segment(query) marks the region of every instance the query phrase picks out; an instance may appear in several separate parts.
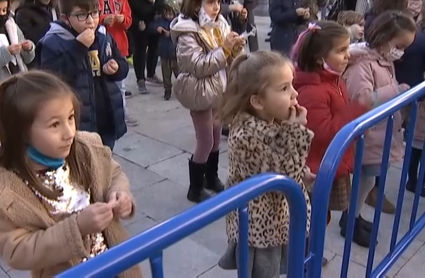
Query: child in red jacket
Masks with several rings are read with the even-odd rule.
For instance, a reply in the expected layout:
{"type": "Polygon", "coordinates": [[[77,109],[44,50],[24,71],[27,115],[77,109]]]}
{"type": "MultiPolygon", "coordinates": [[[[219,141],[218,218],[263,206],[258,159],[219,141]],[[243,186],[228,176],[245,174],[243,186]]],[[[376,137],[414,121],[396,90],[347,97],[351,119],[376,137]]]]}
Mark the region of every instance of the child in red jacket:
{"type": "MultiPolygon", "coordinates": [[[[348,63],[349,55],[348,50],[350,42],[350,36],[348,30],[335,22],[325,21],[309,25],[306,31],[302,33],[294,47],[293,54],[297,67],[295,76],[294,85],[299,94],[298,99],[299,104],[308,110],[307,125],[315,134],[307,160],[307,164],[313,173],[317,173],[325,152],[333,138],[341,128],[367,111],[374,105],[372,99],[360,99],[356,102],[349,103],[345,84],[341,77],[348,63]]],[[[332,187],[329,205],[329,210],[344,211],[340,220],[341,235],[345,236],[345,231],[347,219],[347,211],[350,197],[351,181],[350,172],[352,174],[354,158],[354,146],[351,146],[345,153],[339,166],[332,187]]],[[[364,246],[369,244],[370,234],[372,224],[362,219],[356,210],[356,221],[353,241],[364,246]]],[[[363,204],[357,204],[357,208],[361,208],[363,204]]]]}
{"type": "MultiPolygon", "coordinates": [[[[130,27],[132,23],[131,10],[129,5],[128,0],[99,0],[99,9],[101,12],[100,19],[100,23],[106,27],[106,31],[112,36],[115,41],[120,52],[123,57],[127,57],[129,54],[129,44],[127,35],[127,31],[130,27]]],[[[126,117],[126,124],[129,126],[135,126],[138,124],[136,119],[131,118],[128,114],[127,108],[125,107],[126,117]]],[[[120,84],[121,90],[124,96],[124,105],[126,107],[125,100],[125,96],[131,96],[131,92],[125,90],[125,80],[120,84]]]]}

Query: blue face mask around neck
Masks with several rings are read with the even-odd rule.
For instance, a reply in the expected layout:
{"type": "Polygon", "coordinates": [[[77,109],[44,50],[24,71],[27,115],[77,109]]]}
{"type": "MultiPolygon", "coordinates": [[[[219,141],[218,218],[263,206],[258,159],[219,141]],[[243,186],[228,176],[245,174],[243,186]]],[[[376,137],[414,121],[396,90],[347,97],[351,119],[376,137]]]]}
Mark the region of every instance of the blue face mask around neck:
{"type": "Polygon", "coordinates": [[[45,155],[41,153],[32,146],[28,146],[27,151],[29,158],[38,164],[49,168],[55,170],[59,168],[64,165],[65,161],[65,159],[57,159],[46,156],[45,155]]]}

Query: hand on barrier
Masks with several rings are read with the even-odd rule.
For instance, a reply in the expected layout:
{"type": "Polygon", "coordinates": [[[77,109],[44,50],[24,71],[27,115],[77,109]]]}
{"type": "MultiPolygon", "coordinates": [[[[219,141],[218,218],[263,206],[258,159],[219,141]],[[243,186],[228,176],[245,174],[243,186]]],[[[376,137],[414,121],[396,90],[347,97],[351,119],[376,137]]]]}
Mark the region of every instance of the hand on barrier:
{"type": "Polygon", "coordinates": [[[404,83],[403,84],[399,84],[398,87],[400,93],[402,93],[410,89],[410,86],[404,83]]]}
{"type": "Polygon", "coordinates": [[[113,210],[116,203],[102,203],[98,202],[89,206],[80,212],[77,217],[77,222],[81,235],[84,236],[89,235],[95,233],[102,232],[110,223],[114,217],[113,210]]]}
{"type": "Polygon", "coordinates": [[[133,207],[131,198],[126,192],[122,192],[118,191],[119,192],[113,192],[109,194],[108,199],[108,205],[109,203],[113,207],[113,212],[115,217],[122,219],[129,217],[132,211],[133,207]]]}
{"type": "Polygon", "coordinates": [[[316,174],[312,173],[311,172],[309,168],[307,168],[307,170],[303,178],[303,182],[304,182],[306,186],[309,185],[313,184],[316,178],[316,174]]]}
{"type": "Polygon", "coordinates": [[[307,123],[307,110],[306,108],[299,105],[294,106],[296,107],[292,107],[290,108],[290,112],[289,121],[292,122],[297,123],[302,125],[306,125],[307,123]]]}

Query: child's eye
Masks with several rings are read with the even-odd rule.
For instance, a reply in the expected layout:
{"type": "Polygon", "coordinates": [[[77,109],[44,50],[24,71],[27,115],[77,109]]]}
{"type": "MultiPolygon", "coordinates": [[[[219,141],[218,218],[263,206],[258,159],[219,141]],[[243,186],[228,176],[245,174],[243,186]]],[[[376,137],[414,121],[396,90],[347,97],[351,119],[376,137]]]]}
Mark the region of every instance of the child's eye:
{"type": "Polygon", "coordinates": [[[289,86],[285,86],[281,89],[284,91],[286,91],[288,87],[289,86]]]}
{"type": "Polygon", "coordinates": [[[59,126],[59,122],[53,122],[55,123],[51,124],[51,127],[54,128],[58,127],[59,126]]]}
{"type": "Polygon", "coordinates": [[[75,115],[73,114],[74,115],[70,115],[68,119],[69,120],[74,120],[75,119],[75,115]]]}

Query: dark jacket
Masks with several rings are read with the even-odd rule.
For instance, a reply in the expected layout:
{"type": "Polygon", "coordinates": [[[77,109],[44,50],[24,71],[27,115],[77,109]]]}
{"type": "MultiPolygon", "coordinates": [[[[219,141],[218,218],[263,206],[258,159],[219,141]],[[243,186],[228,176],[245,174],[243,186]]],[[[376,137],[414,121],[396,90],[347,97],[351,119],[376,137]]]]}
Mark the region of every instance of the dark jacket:
{"type": "MultiPolygon", "coordinates": [[[[94,79],[91,66],[89,60],[89,49],[78,41],[76,39],[77,34],[63,22],[57,20],[52,26],[43,39],[41,39],[37,46],[38,50],[36,58],[39,68],[48,70],[62,77],[76,92],[82,104],[80,123],[80,130],[97,132],[94,83],[94,79]]],[[[100,61],[99,69],[102,70],[103,65],[111,59],[115,59],[119,66],[118,71],[113,75],[109,75],[101,74],[102,86],[108,93],[104,95],[109,99],[110,107],[113,114],[113,122],[116,140],[126,134],[127,128],[125,122],[123,101],[120,89],[116,83],[125,79],[129,70],[128,64],[121,55],[113,39],[108,35],[103,34],[97,30],[96,33],[95,43],[99,46],[99,52],[98,56],[100,61]]]]}
{"type": "MultiPolygon", "coordinates": [[[[50,28],[50,24],[53,20],[52,13],[52,8],[50,5],[44,6],[33,0],[26,0],[15,12],[15,20],[18,25],[22,31],[26,39],[31,40],[35,45],[43,37],[50,28]]],[[[28,65],[29,68],[34,68],[35,64],[35,60],[28,65]]],[[[59,9],[55,9],[57,17],[61,16],[58,10],[59,9]]],[[[36,48],[36,53],[38,51],[36,48]]]]}
{"type": "Polygon", "coordinates": [[[394,62],[396,78],[399,83],[403,83],[407,84],[412,87],[417,85],[424,81],[425,63],[425,34],[418,32],[413,42],[405,51],[405,53],[400,60],[394,62]]]}
{"type": "Polygon", "coordinates": [[[138,30],[138,26],[140,21],[144,21],[147,26],[152,22],[153,22],[156,15],[161,15],[164,7],[164,0],[129,0],[129,4],[132,11],[132,15],[133,23],[131,29],[134,30],[138,30]]]}
{"type": "Polygon", "coordinates": [[[364,17],[365,19],[365,23],[364,27],[365,31],[369,29],[371,26],[371,25],[375,18],[377,18],[377,14],[374,13],[370,11],[371,12],[367,12],[364,17]]]}
{"type": "MultiPolygon", "coordinates": [[[[245,31],[247,30],[247,20],[241,20],[238,13],[230,11],[230,7],[231,1],[229,0],[222,0],[221,3],[221,7],[220,12],[227,20],[233,31],[239,34],[241,34],[245,31]]],[[[244,3],[247,2],[246,0],[244,3]]]]}
{"type": "MultiPolygon", "coordinates": [[[[39,40],[43,37],[50,28],[50,24],[53,20],[50,6],[43,6],[37,2],[34,2],[34,0],[27,1],[18,8],[15,13],[15,20],[18,25],[22,31],[25,37],[30,40],[37,44],[39,40]]],[[[55,10],[58,18],[60,15],[59,11],[55,10]]]]}
{"type": "Polygon", "coordinates": [[[270,43],[271,49],[278,51],[284,54],[288,55],[298,36],[299,28],[305,21],[303,18],[297,15],[296,10],[297,8],[302,7],[302,0],[271,0],[270,2],[269,11],[273,27],[271,34],[270,43]]]}
{"type": "MultiPolygon", "coordinates": [[[[161,59],[168,60],[175,60],[176,58],[176,45],[173,43],[170,35],[167,37],[165,34],[161,34],[159,40],[159,55],[161,59]]],[[[164,28],[165,30],[170,31],[170,26],[171,20],[169,20],[164,17],[160,17],[149,25],[149,32],[150,32],[155,35],[158,35],[157,28],[160,27],[164,28]]]]}

